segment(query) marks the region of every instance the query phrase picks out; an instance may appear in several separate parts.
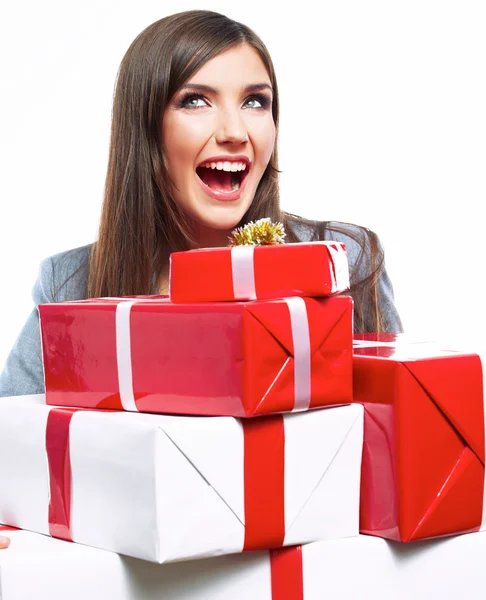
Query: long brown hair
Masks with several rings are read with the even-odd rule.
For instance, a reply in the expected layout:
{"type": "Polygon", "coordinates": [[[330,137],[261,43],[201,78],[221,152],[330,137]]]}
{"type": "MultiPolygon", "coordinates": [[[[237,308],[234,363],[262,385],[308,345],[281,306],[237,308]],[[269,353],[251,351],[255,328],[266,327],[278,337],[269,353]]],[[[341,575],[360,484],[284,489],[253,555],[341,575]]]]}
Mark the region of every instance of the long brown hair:
{"type": "MultiPolygon", "coordinates": [[[[89,262],[88,297],[135,295],[154,293],[154,281],[166,263],[171,252],[188,249],[192,242],[190,223],[173,198],[161,131],[162,118],[169,103],[180,87],[207,62],[222,52],[245,42],[257,51],[267,69],[273,90],[272,113],[278,136],[279,108],[278,88],[272,60],[263,42],[250,28],[218,13],[204,10],[193,10],[172,15],[156,21],[139,34],[130,46],[122,61],[118,72],[113,105],[110,148],[104,198],[97,242],[93,244],[89,262]]],[[[290,225],[298,221],[313,226],[312,239],[324,239],[326,226],[284,213],[279,206],[277,138],[275,148],[257,188],[253,202],[239,225],[264,217],[283,222],[287,230],[287,242],[298,242],[299,236],[290,225]]],[[[371,329],[380,331],[380,318],[376,293],[376,282],[383,265],[377,264],[378,248],[371,235],[366,243],[358,240],[371,265],[370,273],[352,286],[351,292],[355,301],[355,329],[364,329],[364,306],[374,307],[371,329]]]]}

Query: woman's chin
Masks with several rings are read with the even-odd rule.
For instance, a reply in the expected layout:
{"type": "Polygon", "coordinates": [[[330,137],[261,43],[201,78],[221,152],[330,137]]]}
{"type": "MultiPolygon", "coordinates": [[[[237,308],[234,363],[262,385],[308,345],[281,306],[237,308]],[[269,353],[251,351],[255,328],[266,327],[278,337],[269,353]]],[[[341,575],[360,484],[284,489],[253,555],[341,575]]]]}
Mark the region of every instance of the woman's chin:
{"type": "Polygon", "coordinates": [[[217,206],[208,208],[195,219],[197,224],[202,228],[218,231],[230,231],[237,227],[248,209],[248,207],[245,202],[245,205],[240,204],[232,207],[227,206],[221,207],[217,206]]]}
{"type": "Polygon", "coordinates": [[[195,219],[195,239],[197,247],[221,247],[229,245],[229,237],[231,233],[239,224],[245,212],[238,211],[238,213],[232,215],[226,214],[217,216],[213,214],[211,219],[206,213],[205,218],[195,219]]]}

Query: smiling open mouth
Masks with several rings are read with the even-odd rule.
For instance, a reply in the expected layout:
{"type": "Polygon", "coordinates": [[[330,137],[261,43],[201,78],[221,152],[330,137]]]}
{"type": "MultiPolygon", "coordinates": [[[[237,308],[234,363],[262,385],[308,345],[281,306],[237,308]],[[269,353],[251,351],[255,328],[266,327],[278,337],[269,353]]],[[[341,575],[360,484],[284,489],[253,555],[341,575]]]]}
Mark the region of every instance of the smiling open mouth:
{"type": "Polygon", "coordinates": [[[217,169],[204,166],[200,166],[195,170],[198,176],[204,183],[206,185],[216,192],[229,193],[237,191],[240,187],[248,174],[248,169],[243,170],[231,171],[217,169]]]}

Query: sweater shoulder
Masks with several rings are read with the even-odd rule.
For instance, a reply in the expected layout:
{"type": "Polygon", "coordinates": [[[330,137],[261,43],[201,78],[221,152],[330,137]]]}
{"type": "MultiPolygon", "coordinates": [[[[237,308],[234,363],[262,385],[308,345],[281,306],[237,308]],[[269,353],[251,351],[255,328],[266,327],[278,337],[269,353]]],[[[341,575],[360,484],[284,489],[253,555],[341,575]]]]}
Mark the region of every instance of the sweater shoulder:
{"type": "Polygon", "coordinates": [[[44,259],[41,264],[40,273],[40,277],[43,287],[51,289],[51,301],[58,302],[62,301],[83,299],[87,297],[87,290],[89,266],[89,259],[92,243],[55,254],[44,259]]]}
{"type": "Polygon", "coordinates": [[[351,278],[355,280],[365,277],[372,267],[372,256],[374,252],[379,263],[382,258],[383,251],[381,243],[377,234],[365,227],[355,224],[337,221],[314,221],[292,216],[287,223],[300,242],[319,241],[336,241],[344,244],[346,248],[351,278]]]}

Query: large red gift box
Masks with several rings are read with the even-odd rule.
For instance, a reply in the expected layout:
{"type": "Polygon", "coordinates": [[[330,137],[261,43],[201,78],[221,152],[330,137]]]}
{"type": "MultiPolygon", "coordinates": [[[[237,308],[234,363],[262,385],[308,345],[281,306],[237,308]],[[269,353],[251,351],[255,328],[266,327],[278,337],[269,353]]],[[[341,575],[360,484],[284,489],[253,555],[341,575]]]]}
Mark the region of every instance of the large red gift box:
{"type": "Polygon", "coordinates": [[[223,248],[200,249],[173,253],[170,258],[170,299],[175,303],[246,300],[295,296],[322,297],[345,291],[349,288],[349,272],[345,245],[338,242],[322,241],[318,242],[260,246],[238,246],[223,248]]]}
{"type": "Polygon", "coordinates": [[[365,405],[365,435],[362,472],[360,532],[402,541],[408,541],[479,530],[483,519],[485,459],[484,415],[481,362],[479,356],[449,349],[436,343],[413,343],[403,334],[362,334],[354,337],[354,400],[365,405]]]}
{"type": "Polygon", "coordinates": [[[316,408],[327,405],[352,402],[352,336],[353,302],[350,296],[337,296],[320,299],[293,297],[284,299],[234,303],[172,304],[164,297],[148,297],[75,301],[39,305],[46,397],[49,404],[57,405],[168,413],[232,416],[242,417],[316,408]]]}

